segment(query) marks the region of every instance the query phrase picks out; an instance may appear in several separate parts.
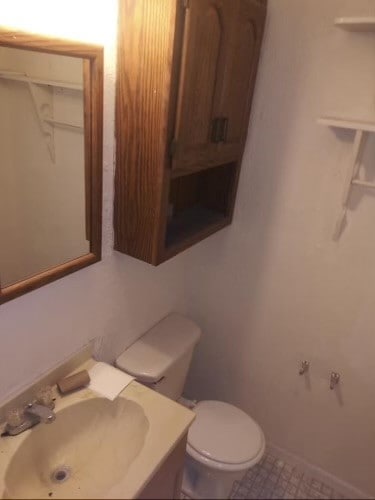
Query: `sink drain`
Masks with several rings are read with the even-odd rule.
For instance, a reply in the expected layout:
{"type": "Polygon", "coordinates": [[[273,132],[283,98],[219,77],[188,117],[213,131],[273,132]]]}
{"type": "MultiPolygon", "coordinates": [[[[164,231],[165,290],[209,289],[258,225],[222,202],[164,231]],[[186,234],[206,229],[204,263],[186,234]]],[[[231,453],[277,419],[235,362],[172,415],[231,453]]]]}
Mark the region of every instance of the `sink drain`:
{"type": "Polygon", "coordinates": [[[71,470],[69,467],[65,466],[61,466],[57,468],[56,468],[51,475],[51,478],[54,483],[56,483],[60,484],[66,481],[70,478],[71,474],[71,470]]]}

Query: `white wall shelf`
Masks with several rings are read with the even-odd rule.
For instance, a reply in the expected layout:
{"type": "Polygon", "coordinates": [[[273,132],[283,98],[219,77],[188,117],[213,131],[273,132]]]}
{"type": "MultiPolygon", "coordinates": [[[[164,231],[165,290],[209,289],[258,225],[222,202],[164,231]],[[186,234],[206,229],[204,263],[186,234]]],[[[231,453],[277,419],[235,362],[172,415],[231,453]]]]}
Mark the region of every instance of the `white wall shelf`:
{"type": "Polygon", "coordinates": [[[341,128],[351,130],[358,130],[375,133],[375,121],[371,122],[371,121],[360,120],[351,118],[347,118],[335,116],[323,116],[318,119],[319,124],[331,127],[337,128],[341,128]]]}
{"type": "Polygon", "coordinates": [[[338,27],[347,31],[356,32],[375,32],[375,17],[340,17],[335,19],[334,24],[338,27]]]}
{"type": "MultiPolygon", "coordinates": [[[[319,124],[330,127],[349,130],[355,132],[354,140],[352,150],[347,167],[347,173],[344,186],[341,206],[333,236],[336,241],[339,238],[345,225],[349,199],[352,187],[356,187],[368,189],[375,189],[375,183],[364,181],[357,178],[359,172],[363,150],[369,134],[375,132],[375,121],[359,120],[355,118],[348,118],[337,116],[323,116],[317,119],[319,124]]],[[[375,16],[369,16],[365,17],[337,17],[334,21],[334,25],[343,30],[356,33],[375,33],[375,16]]]]}

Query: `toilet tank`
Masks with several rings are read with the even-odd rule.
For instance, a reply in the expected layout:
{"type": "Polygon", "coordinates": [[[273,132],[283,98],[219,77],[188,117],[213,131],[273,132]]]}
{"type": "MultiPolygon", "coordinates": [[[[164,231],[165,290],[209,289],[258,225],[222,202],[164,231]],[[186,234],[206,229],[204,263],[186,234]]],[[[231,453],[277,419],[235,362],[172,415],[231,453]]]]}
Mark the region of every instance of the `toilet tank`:
{"type": "Polygon", "coordinates": [[[176,401],[182,394],[195,346],[199,341],[201,334],[200,328],[191,320],[179,314],[173,313],[163,319],[148,331],[117,358],[116,366],[134,377],[140,382],[152,388],[158,392],[176,401]]]}

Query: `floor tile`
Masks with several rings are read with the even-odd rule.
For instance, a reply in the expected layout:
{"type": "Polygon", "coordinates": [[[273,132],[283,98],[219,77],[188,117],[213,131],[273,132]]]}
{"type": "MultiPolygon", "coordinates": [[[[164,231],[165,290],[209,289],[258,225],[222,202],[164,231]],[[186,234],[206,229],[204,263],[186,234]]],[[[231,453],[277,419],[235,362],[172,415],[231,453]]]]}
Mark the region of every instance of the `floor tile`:
{"type": "Polygon", "coordinates": [[[239,500],[256,499],[290,499],[295,500],[299,499],[304,500],[345,499],[345,496],[336,491],[316,478],[312,470],[303,470],[291,464],[272,453],[266,452],[265,456],[257,466],[249,470],[241,481],[234,484],[230,498],[239,500]]]}

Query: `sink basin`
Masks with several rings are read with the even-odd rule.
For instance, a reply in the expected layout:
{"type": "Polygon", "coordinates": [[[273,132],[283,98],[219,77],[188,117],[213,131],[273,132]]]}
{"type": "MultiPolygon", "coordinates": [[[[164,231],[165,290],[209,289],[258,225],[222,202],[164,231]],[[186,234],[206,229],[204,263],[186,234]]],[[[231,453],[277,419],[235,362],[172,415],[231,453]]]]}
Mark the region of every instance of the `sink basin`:
{"type": "MultiPolygon", "coordinates": [[[[16,436],[0,437],[0,499],[25,498],[88,498],[129,499],[140,498],[166,460],[185,436],[195,416],[192,411],[133,380],[113,402],[99,396],[88,387],[62,397],[56,390],[56,420],[48,425],[42,423],[16,436]]],[[[77,371],[91,368],[96,362],[90,359],[77,367],[77,371]]],[[[31,392],[24,395],[24,403],[31,399],[31,392]]],[[[15,400],[8,403],[14,408],[21,404],[15,400]]],[[[0,422],[0,436],[3,429],[3,422],[0,422]]],[[[0,411],[0,415],[4,413],[4,406],[0,411]]]]}
{"type": "Polygon", "coordinates": [[[123,398],[119,398],[113,402],[103,398],[95,397],[91,399],[80,401],[59,411],[55,423],[48,425],[40,424],[30,431],[12,456],[5,472],[3,498],[97,498],[105,496],[112,486],[120,482],[133,462],[142,451],[149,429],[149,421],[142,407],[136,402],[123,398]]]}

